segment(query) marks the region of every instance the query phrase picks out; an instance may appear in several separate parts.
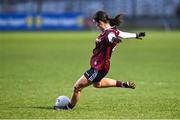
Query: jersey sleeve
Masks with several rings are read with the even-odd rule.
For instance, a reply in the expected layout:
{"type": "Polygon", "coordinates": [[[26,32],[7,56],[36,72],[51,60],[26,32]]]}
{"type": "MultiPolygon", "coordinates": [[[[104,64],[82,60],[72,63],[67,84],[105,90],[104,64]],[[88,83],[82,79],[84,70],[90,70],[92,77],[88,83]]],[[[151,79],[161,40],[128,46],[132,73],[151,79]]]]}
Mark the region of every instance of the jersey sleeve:
{"type": "Polygon", "coordinates": [[[113,43],[113,37],[116,37],[114,33],[112,32],[111,31],[108,35],[108,41],[111,43],[113,43]]]}
{"type": "Polygon", "coordinates": [[[119,32],[119,37],[124,38],[136,38],[136,33],[134,33],[124,32],[119,30],[120,34],[119,32]]]}

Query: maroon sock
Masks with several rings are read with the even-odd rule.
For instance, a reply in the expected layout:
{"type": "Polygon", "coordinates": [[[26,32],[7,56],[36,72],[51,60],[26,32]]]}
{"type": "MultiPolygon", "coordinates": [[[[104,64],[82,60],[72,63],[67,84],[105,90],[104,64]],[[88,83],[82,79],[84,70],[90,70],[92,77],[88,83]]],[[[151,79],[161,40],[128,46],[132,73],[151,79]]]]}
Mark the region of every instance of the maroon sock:
{"type": "Polygon", "coordinates": [[[70,109],[73,109],[74,106],[69,103],[68,106],[70,109]]]}
{"type": "Polygon", "coordinates": [[[116,83],[116,87],[123,87],[123,82],[122,81],[118,81],[117,79],[116,83]]]}

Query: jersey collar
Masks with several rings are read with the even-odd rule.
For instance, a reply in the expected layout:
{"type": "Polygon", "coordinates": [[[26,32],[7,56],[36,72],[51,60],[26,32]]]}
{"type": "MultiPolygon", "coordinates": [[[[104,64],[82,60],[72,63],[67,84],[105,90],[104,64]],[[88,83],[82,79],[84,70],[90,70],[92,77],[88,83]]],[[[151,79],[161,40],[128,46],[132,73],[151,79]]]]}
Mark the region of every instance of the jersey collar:
{"type": "Polygon", "coordinates": [[[109,26],[111,27],[108,27],[102,31],[102,35],[106,30],[113,28],[114,27],[109,26]]]}
{"type": "Polygon", "coordinates": [[[113,28],[111,27],[112,26],[108,27],[105,29],[103,31],[113,28]]]}

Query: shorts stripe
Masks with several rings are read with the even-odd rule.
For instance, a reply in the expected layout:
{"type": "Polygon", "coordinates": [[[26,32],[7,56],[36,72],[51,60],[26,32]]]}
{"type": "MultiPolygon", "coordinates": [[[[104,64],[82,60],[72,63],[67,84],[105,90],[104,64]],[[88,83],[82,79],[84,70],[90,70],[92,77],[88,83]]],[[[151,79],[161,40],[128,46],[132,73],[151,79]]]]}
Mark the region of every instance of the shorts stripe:
{"type": "Polygon", "coordinates": [[[96,71],[95,69],[94,72],[92,75],[89,79],[91,81],[93,81],[96,77],[98,73],[97,69],[96,71]]]}

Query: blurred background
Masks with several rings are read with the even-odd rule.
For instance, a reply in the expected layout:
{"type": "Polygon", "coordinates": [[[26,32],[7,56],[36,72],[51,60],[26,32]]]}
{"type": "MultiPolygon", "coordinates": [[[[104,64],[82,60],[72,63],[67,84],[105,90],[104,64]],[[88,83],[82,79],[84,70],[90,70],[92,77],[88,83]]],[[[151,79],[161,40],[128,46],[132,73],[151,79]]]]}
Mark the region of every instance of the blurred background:
{"type": "Polygon", "coordinates": [[[180,0],[0,0],[0,119],[94,119],[180,119],[180,39],[180,0]],[[78,78],[89,68],[89,59],[92,54],[92,50],[95,46],[95,39],[99,34],[91,18],[97,10],[104,10],[112,17],[120,13],[125,14],[124,21],[120,28],[121,30],[131,32],[146,31],[146,36],[143,41],[137,40],[124,40],[121,44],[117,46],[111,61],[111,69],[107,76],[114,79],[127,80],[134,80],[137,84],[137,89],[132,91],[125,89],[103,89],[99,90],[89,87],[83,92],[81,99],[77,107],[73,110],[68,112],[64,111],[53,111],[52,108],[57,97],[61,95],[70,96],[73,89],[73,85],[78,78]]]}
{"type": "Polygon", "coordinates": [[[161,28],[167,30],[176,29],[180,28],[180,0],[74,0],[76,1],[70,0],[0,0],[0,30],[75,30],[94,29],[94,27],[91,19],[94,13],[99,10],[105,10],[110,16],[114,16],[119,13],[125,14],[124,22],[122,26],[124,27],[133,28],[141,27],[150,28],[161,28]]]}

